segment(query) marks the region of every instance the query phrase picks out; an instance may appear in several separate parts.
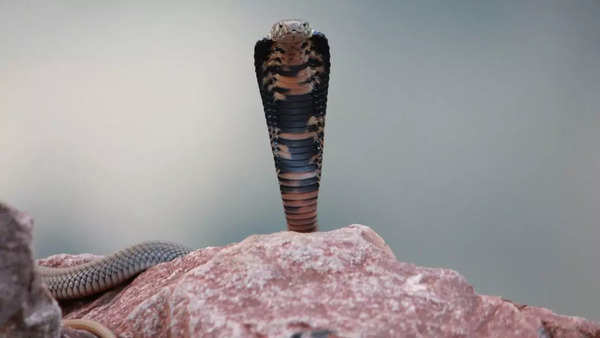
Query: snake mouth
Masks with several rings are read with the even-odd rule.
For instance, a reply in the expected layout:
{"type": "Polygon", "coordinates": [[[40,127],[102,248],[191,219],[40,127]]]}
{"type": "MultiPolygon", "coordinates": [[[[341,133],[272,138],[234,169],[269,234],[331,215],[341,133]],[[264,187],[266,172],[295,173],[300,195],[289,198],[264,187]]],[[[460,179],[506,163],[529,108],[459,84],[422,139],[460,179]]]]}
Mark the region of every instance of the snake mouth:
{"type": "Polygon", "coordinates": [[[306,37],[303,33],[295,31],[293,31],[288,33],[283,37],[282,37],[277,41],[284,43],[296,43],[305,39],[306,37]]]}

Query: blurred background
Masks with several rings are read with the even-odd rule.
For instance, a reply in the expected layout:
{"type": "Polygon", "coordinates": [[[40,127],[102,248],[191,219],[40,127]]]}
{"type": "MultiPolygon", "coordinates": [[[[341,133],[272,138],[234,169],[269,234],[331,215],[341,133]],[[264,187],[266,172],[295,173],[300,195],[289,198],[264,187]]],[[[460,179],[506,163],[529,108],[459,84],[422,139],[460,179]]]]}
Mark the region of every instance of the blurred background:
{"type": "Polygon", "coordinates": [[[480,293],[499,295],[519,303],[548,307],[557,312],[600,320],[600,50],[600,2],[596,1],[475,1],[353,2],[292,1],[288,2],[56,2],[2,1],[0,5],[0,199],[32,215],[36,221],[34,242],[37,258],[61,252],[107,253],[143,240],[162,239],[180,242],[192,247],[221,246],[256,233],[283,231],[285,222],[253,66],[253,46],[278,19],[302,17],[328,36],[332,50],[332,69],[327,120],[324,165],[319,208],[320,229],[327,231],[355,223],[370,225],[392,248],[400,261],[459,270],[480,293]]]}

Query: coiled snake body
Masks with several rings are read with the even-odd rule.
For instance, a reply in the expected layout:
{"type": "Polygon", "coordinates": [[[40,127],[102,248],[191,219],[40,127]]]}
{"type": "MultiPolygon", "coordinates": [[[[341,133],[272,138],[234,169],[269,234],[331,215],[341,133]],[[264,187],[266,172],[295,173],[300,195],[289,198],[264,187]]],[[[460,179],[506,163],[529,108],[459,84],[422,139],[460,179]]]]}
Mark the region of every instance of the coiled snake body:
{"type": "MultiPolygon", "coordinates": [[[[263,105],[287,222],[288,230],[302,232],[317,231],[317,200],[319,189],[324,137],[324,128],[330,65],[330,56],[328,42],[324,34],[313,31],[307,22],[296,20],[283,20],[273,25],[270,34],[255,44],[254,64],[263,105]]],[[[157,241],[138,244],[97,260],[85,264],[64,268],[36,266],[43,282],[56,299],[80,298],[101,292],[120,284],[146,269],[161,262],[166,262],[188,253],[192,250],[175,243],[157,241]]],[[[80,319],[76,324],[102,336],[107,335],[97,328],[103,328],[97,323],[80,319]]]]}

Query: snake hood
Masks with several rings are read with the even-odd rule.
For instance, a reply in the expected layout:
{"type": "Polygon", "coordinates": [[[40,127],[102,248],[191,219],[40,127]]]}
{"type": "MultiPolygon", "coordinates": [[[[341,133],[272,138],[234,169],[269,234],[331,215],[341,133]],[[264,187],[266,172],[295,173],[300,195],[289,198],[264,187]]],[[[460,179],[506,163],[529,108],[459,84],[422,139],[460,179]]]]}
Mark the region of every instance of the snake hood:
{"type": "Polygon", "coordinates": [[[317,230],[317,200],[320,182],[324,141],[325,118],[330,69],[330,54],[328,41],[324,34],[314,31],[307,22],[300,20],[283,20],[275,23],[267,37],[256,43],[254,57],[257,80],[262,100],[272,150],[289,231],[311,232],[317,230]]]}

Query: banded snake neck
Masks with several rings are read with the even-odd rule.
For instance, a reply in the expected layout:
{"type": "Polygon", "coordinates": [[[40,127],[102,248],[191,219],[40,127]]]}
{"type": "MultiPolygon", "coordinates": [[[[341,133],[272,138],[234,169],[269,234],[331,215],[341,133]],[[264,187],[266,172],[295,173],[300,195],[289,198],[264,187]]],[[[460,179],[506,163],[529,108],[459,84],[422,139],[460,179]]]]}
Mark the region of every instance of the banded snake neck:
{"type": "MultiPolygon", "coordinates": [[[[255,44],[254,64],[268,129],[288,230],[300,232],[317,231],[317,201],[321,176],[325,119],[330,68],[330,55],[328,41],[324,35],[311,29],[307,22],[299,20],[284,20],[274,24],[269,35],[255,44]]],[[[175,243],[155,241],[141,243],[119,251],[103,258],[71,267],[59,268],[36,265],[36,269],[53,297],[63,300],[81,298],[105,291],[122,283],[150,267],[185,255],[193,250],[175,243]]],[[[103,337],[113,337],[110,331],[94,320],[63,320],[65,326],[86,329],[103,337]]]]}
{"type": "Polygon", "coordinates": [[[255,69],[268,129],[288,230],[302,232],[317,231],[317,202],[321,177],[325,120],[330,69],[330,52],[327,38],[321,33],[312,30],[308,22],[297,20],[283,20],[274,24],[269,35],[255,44],[255,69]]]}

